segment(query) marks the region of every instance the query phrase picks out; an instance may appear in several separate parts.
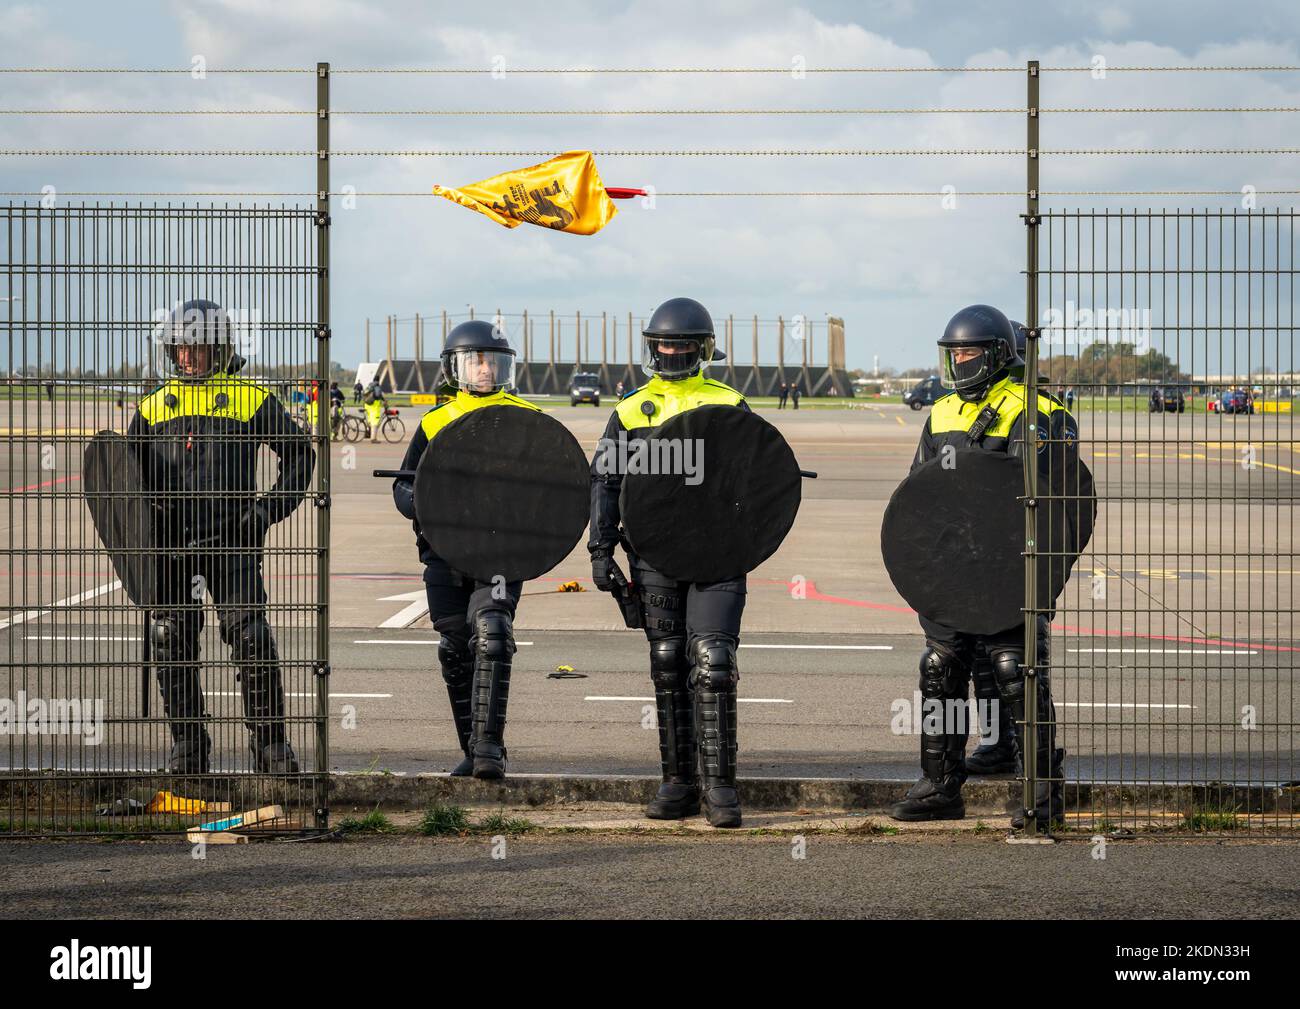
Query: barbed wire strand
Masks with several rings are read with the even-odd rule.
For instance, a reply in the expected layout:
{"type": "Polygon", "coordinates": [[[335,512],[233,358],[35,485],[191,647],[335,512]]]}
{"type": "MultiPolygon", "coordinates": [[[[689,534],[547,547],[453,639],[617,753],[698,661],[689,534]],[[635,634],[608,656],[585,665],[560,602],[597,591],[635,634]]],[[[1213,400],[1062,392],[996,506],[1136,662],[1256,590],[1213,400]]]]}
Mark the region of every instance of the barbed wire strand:
{"type": "MultiPolygon", "coordinates": [[[[529,117],[558,116],[665,116],[833,115],[1027,114],[1030,109],[1017,107],[977,107],[973,108],[711,109],[483,109],[332,110],[329,116],[387,117],[416,116],[439,117],[510,116],[529,117]]],[[[317,110],[286,109],[0,109],[0,115],[29,116],[45,115],[162,116],[318,116],[317,110]]],[[[1193,113],[1300,113],[1300,106],[1276,106],[1272,107],[1063,107],[1038,109],[1040,114],[1167,114],[1193,113]]]]}
{"type": "MultiPolygon", "coordinates": [[[[595,67],[543,68],[502,68],[330,68],[331,75],[488,75],[641,74],[897,74],[922,73],[1026,73],[1026,66],[994,67],[695,67],[670,68],[664,67],[617,68],[595,67]]],[[[202,77],[211,74],[317,74],[316,67],[290,68],[204,68],[200,70],[192,66],[185,68],[78,68],[66,67],[0,68],[0,74],[180,74],[202,77]]],[[[1294,72],[1300,69],[1297,65],[1120,66],[1088,66],[1071,67],[1039,67],[1040,73],[1137,73],[1294,72]]]]}
{"type": "MultiPolygon", "coordinates": [[[[1025,156],[1028,150],[1008,149],[832,149],[810,150],[787,149],[651,150],[593,150],[588,153],[604,157],[827,157],[962,156],[1025,156]]],[[[83,157],[316,157],[321,153],[314,150],[117,149],[113,150],[38,149],[0,149],[0,156],[83,157]]],[[[1039,149],[1037,155],[1054,156],[1225,155],[1300,154],[1300,148],[1133,148],[1095,149],[1039,149]]],[[[329,155],[333,157],[554,157],[570,152],[563,150],[330,150],[329,155]]]]}
{"type": "MultiPolygon", "coordinates": [[[[947,193],[938,190],[916,191],[664,191],[646,195],[657,197],[886,197],[941,198],[945,196],[982,197],[1008,197],[1025,198],[1024,190],[983,191],[976,190],[947,193]]],[[[57,197],[200,197],[249,199],[295,197],[316,199],[319,194],[313,191],[253,192],[218,191],[183,192],[177,191],[56,191],[57,197]]],[[[1244,196],[1240,190],[1126,190],[1053,191],[1041,190],[1040,197],[1094,196],[1244,196]]],[[[431,190],[414,191],[332,191],[328,195],[335,198],[354,197],[432,197],[431,190]]],[[[1300,190],[1282,189],[1255,189],[1254,195],[1300,195],[1300,190]]],[[[36,191],[0,191],[0,197],[41,197],[49,194],[36,191]]]]}

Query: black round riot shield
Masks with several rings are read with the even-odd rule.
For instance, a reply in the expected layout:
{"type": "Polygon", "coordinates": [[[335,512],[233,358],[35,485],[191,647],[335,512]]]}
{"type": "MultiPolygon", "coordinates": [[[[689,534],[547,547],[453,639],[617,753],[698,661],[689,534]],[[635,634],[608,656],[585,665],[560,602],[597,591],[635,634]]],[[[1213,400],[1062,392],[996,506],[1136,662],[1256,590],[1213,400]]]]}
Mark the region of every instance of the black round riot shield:
{"type": "Polygon", "coordinates": [[[83,492],[96,532],[109,555],[116,574],[131,601],[142,607],[149,606],[155,591],[155,574],[157,561],[154,510],[146,492],[138,460],[125,439],[113,431],[101,431],[92,438],[84,451],[82,480],[83,492]]]}
{"type": "Polygon", "coordinates": [[[588,525],[590,481],[588,462],[577,440],[560,422],[541,412],[503,405],[477,408],[452,422],[432,439],[417,465],[414,490],[416,511],[421,533],[436,553],[454,569],[485,583],[499,577],[507,582],[529,580],[548,572],[573,549],[588,525]]]}
{"type": "Polygon", "coordinates": [[[632,550],[662,575],[681,581],[709,583],[735,578],[754,570],[777,550],[795,521],[801,498],[801,474],[792,449],[774,426],[747,410],[729,406],[705,406],[682,412],[655,429],[650,437],[607,447],[624,473],[620,499],[621,520],[632,550]]]}
{"type": "MultiPolygon", "coordinates": [[[[1023,462],[1016,457],[972,449],[957,449],[919,466],[896,489],[886,509],[881,530],[882,558],[895,588],[922,617],[955,631],[978,635],[996,634],[1023,623],[1026,598],[1024,549],[1026,541],[1023,462]]],[[[1041,477],[1039,502],[1035,509],[1038,564],[1038,609],[1051,612],[1092,532],[1096,506],[1091,474],[1080,460],[1070,472],[1041,477]]]]}

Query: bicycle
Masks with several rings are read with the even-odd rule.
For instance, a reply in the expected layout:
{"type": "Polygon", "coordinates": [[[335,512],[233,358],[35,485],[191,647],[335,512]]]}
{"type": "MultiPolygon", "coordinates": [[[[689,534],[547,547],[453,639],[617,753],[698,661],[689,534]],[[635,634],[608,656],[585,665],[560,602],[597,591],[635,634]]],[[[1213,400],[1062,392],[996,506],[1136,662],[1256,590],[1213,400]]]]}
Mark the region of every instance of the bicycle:
{"type": "Polygon", "coordinates": [[[388,442],[400,442],[404,440],[406,432],[405,423],[400,419],[398,408],[387,408],[384,412],[384,416],[379,428],[379,434],[388,442]]]}
{"type": "Polygon", "coordinates": [[[368,436],[369,428],[363,416],[345,411],[341,423],[341,429],[342,437],[348,442],[356,442],[368,436]]]}

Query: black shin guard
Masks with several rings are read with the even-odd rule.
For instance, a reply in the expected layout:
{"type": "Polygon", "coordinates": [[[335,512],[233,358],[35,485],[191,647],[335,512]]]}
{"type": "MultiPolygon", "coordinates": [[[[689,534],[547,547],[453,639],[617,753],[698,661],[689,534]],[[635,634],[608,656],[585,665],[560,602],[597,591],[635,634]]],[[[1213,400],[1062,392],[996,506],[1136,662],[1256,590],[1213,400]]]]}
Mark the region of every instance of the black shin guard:
{"type": "Polygon", "coordinates": [[[471,746],[473,724],[472,697],[474,661],[467,642],[449,637],[444,633],[438,644],[438,656],[444,681],[447,689],[457,739],[464,758],[450,773],[454,776],[467,776],[471,773],[473,761],[471,746]]]}
{"type": "Polygon", "coordinates": [[[474,659],[472,694],[472,734],[473,776],[477,778],[496,779],[503,777],[506,755],[504,740],[512,658],[515,650],[511,615],[505,610],[489,609],[480,611],[474,618],[474,636],[471,642],[474,659]]]}
{"type": "MultiPolygon", "coordinates": [[[[1032,812],[1040,829],[1064,822],[1063,790],[1064,750],[1056,746],[1055,708],[1052,700],[1050,678],[1050,642],[1048,621],[1040,616],[1037,629],[1038,643],[1037,690],[1035,756],[1037,783],[1033,811],[1021,809],[1012,817],[1012,826],[1018,829],[1025,825],[1027,812],[1032,812]]],[[[1004,706],[1008,707],[1017,726],[1023,726],[1026,709],[1024,683],[1024,648],[1008,647],[990,651],[990,655],[1004,706]]],[[[1018,756],[1022,770],[1027,734],[1019,728],[1015,735],[1018,756]]]]}
{"type": "Polygon", "coordinates": [[[966,767],[969,774],[985,775],[1014,773],[1016,769],[1016,745],[1013,737],[1015,729],[1008,705],[1001,703],[997,682],[987,651],[982,646],[976,649],[972,668],[975,696],[977,703],[981,741],[979,746],[966,757],[966,767]],[[996,724],[997,736],[992,738],[983,731],[986,724],[991,728],[996,724]]]}
{"type": "Polygon", "coordinates": [[[715,827],[738,827],[741,822],[741,810],[736,785],[737,729],[737,684],[739,676],[736,659],[736,641],[723,636],[697,638],[692,651],[693,668],[691,676],[694,698],[695,730],[703,788],[703,799],[709,821],[715,827]]]}
{"type": "Polygon", "coordinates": [[[652,678],[655,692],[661,763],[662,783],[646,810],[647,817],[653,819],[679,819],[699,812],[699,795],[692,705],[688,681],[689,674],[685,639],[678,637],[653,640],[650,645],[652,678]]]}
{"type": "Polygon", "coordinates": [[[197,660],[199,652],[198,630],[187,623],[183,615],[154,614],[149,627],[151,657],[157,666],[157,677],[165,715],[168,719],[172,745],[167,767],[171,773],[186,774],[206,773],[209,769],[211,741],[205,725],[206,715],[197,660]]]}

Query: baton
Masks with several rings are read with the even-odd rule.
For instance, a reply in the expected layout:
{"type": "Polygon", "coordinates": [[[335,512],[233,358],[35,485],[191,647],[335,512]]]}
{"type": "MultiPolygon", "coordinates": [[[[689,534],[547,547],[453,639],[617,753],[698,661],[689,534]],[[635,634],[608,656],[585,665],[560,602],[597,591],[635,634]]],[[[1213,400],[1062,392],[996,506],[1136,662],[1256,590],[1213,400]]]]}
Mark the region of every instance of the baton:
{"type": "Polygon", "coordinates": [[[611,594],[622,610],[625,626],[629,628],[639,628],[643,627],[641,607],[634,593],[630,584],[615,564],[611,572],[611,594]]]}

